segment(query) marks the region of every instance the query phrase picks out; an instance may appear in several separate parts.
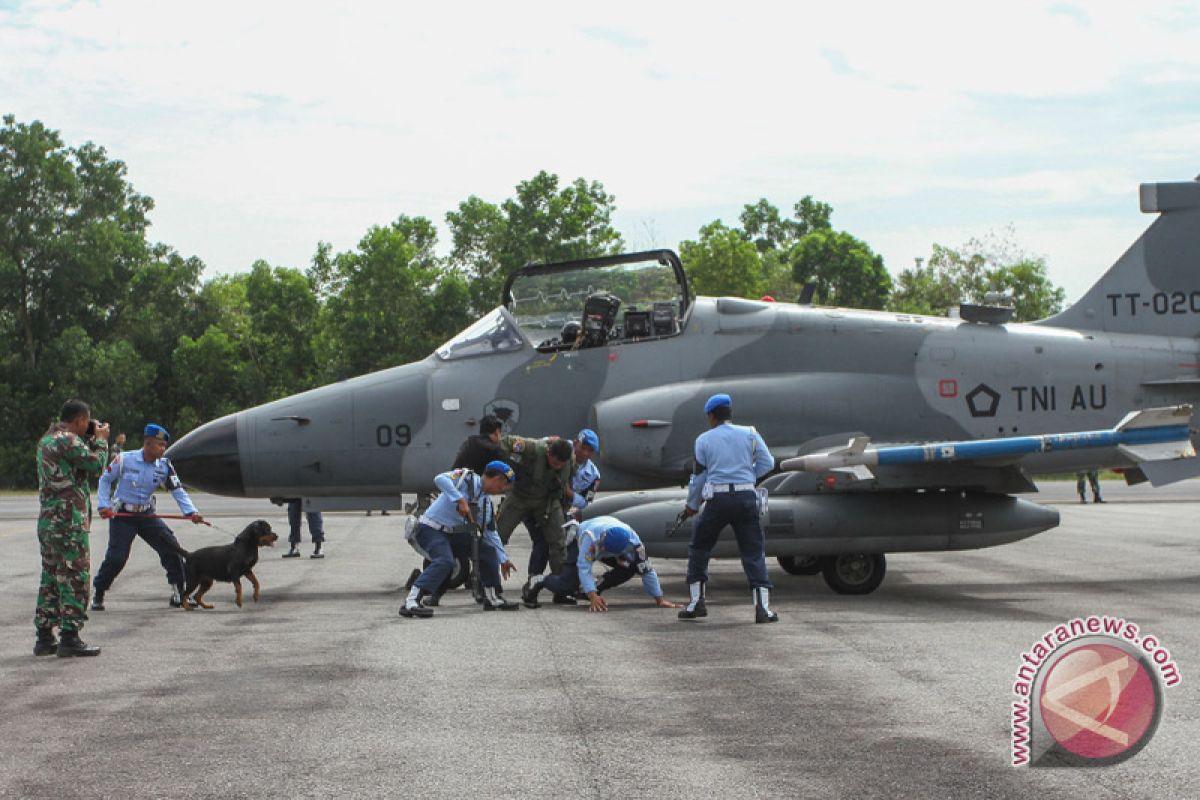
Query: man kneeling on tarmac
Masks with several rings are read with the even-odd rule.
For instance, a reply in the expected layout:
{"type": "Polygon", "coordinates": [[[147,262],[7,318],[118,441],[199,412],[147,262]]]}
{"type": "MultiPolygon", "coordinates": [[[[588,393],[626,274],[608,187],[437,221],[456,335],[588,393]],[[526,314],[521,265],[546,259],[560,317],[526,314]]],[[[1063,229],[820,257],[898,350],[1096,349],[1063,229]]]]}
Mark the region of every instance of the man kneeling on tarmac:
{"type": "Polygon", "coordinates": [[[485,532],[479,548],[479,571],[484,590],[483,610],[518,610],[519,604],[507,601],[497,593],[501,585],[501,569],[506,577],[515,567],[503,551],[495,526],[495,512],[489,496],[503,493],[515,476],[511,467],[503,461],[492,461],[486,465],[482,478],[468,469],[460,469],[440,474],[434,480],[441,493],[419,519],[414,536],[417,544],[428,556],[431,562],[414,582],[409,595],[399,611],[400,616],[411,618],[427,618],[433,615],[432,609],[421,604],[422,598],[435,593],[452,571],[455,561],[450,542],[450,534],[481,524],[485,532]]]}
{"type": "Polygon", "coordinates": [[[678,608],[677,604],[665,599],[656,573],[647,558],[645,548],[634,531],[614,516],[600,516],[580,524],[568,523],[568,541],[567,556],[560,574],[547,576],[530,576],[522,589],[522,601],[530,608],[540,607],[537,598],[543,588],[555,594],[573,594],[581,589],[586,594],[593,612],[607,611],[608,603],[600,594],[593,575],[593,565],[597,560],[615,565],[602,579],[603,589],[614,588],[640,573],[645,591],[660,608],[678,608]]]}

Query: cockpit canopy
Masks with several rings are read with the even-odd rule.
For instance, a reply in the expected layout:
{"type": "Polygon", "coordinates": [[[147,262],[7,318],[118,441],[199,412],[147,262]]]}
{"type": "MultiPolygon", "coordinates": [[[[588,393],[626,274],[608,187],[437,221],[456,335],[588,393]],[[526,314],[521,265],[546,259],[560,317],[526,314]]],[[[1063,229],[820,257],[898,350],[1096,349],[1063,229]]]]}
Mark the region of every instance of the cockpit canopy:
{"type": "Polygon", "coordinates": [[[667,249],[577,261],[527,267],[511,275],[504,289],[504,303],[523,334],[542,351],[586,348],[643,341],[676,335],[681,332],[689,302],[686,278],[676,254],[667,249]]]}

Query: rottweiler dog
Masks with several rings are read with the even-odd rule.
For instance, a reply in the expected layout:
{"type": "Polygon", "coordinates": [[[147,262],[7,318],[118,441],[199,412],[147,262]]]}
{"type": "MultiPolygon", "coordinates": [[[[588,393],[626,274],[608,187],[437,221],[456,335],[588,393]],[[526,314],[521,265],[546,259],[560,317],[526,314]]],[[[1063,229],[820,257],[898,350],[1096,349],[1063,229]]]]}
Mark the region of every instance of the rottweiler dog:
{"type": "Polygon", "coordinates": [[[253,586],[253,600],[260,600],[260,584],[252,570],[258,560],[258,548],[266,546],[273,546],[278,537],[265,520],[257,520],[249,525],[228,545],[205,547],[190,553],[180,548],[180,553],[185,559],[186,584],[182,599],[182,608],[190,610],[196,606],[210,610],[214,606],[204,602],[203,597],[216,581],[231,582],[235,589],[237,607],[243,607],[243,593],[240,578],[246,576],[253,586]],[[194,600],[190,599],[192,592],[196,592],[194,600]]]}

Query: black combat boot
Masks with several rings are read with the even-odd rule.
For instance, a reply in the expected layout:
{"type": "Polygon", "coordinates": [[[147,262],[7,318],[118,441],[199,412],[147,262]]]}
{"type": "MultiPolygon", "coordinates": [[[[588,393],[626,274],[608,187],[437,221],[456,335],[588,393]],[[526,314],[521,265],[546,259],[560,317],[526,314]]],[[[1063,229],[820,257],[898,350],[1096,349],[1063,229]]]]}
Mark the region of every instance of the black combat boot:
{"type": "Polygon", "coordinates": [[[542,587],[543,576],[539,575],[528,578],[522,588],[521,595],[522,601],[526,607],[535,609],[541,607],[537,599],[542,587]]]}
{"type": "Polygon", "coordinates": [[[57,656],[61,658],[68,657],[75,657],[98,656],[101,651],[100,647],[88,645],[80,639],[77,632],[63,630],[57,649],[57,656]]]}
{"type": "Polygon", "coordinates": [[[503,598],[494,587],[484,587],[485,598],[481,608],[485,611],[501,610],[508,611],[514,611],[519,610],[520,605],[518,603],[510,602],[503,598]]]}
{"type": "Polygon", "coordinates": [[[95,589],[92,598],[90,606],[91,610],[97,611],[101,611],[105,610],[104,600],[105,590],[95,589]]]}
{"type": "Polygon", "coordinates": [[[320,559],[325,557],[322,551],[323,547],[323,543],[320,542],[315,544],[314,552],[310,556],[310,558],[315,559],[320,559]]]}
{"type": "Polygon", "coordinates": [[[573,594],[557,594],[553,596],[552,603],[558,605],[569,605],[574,606],[578,604],[578,598],[573,594]]]}
{"type": "Polygon", "coordinates": [[[422,605],[421,600],[425,593],[424,591],[414,586],[411,590],[405,602],[399,610],[399,615],[406,618],[429,618],[433,616],[433,610],[422,605]]]}
{"type": "Polygon", "coordinates": [[[34,656],[41,656],[52,655],[57,652],[58,642],[56,638],[52,627],[44,628],[38,627],[37,632],[36,639],[33,651],[34,656]]]}
{"type": "Polygon", "coordinates": [[[169,606],[173,608],[179,608],[182,606],[184,597],[184,585],[181,583],[172,585],[172,594],[169,600],[169,606]]]}
{"type": "Polygon", "coordinates": [[[769,589],[765,588],[755,588],[753,592],[755,611],[755,623],[770,623],[778,621],[778,615],[769,608],[769,589]]]}
{"type": "Polygon", "coordinates": [[[705,601],[705,581],[697,581],[689,584],[689,588],[691,596],[691,600],[687,606],[679,612],[678,617],[681,619],[694,619],[708,616],[705,601]]]}
{"type": "Polygon", "coordinates": [[[291,543],[288,551],[281,556],[284,558],[295,558],[300,557],[301,554],[297,543],[291,543]]]}

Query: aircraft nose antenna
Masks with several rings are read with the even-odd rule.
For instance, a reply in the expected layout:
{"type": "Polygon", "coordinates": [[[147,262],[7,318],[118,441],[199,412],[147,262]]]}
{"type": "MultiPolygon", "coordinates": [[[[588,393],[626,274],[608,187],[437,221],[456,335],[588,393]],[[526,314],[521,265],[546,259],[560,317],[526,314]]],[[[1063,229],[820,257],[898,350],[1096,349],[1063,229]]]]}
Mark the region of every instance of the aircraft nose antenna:
{"type": "Polygon", "coordinates": [[[223,495],[246,496],[237,438],[238,415],[234,414],[212,421],[192,431],[169,448],[166,454],[175,468],[182,482],[188,486],[204,491],[223,495]]]}

